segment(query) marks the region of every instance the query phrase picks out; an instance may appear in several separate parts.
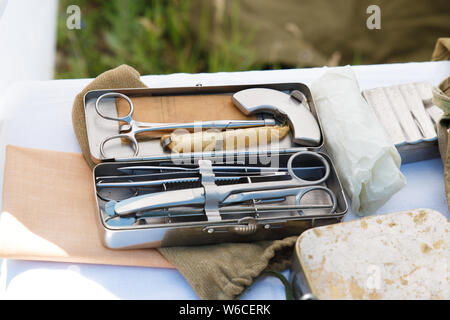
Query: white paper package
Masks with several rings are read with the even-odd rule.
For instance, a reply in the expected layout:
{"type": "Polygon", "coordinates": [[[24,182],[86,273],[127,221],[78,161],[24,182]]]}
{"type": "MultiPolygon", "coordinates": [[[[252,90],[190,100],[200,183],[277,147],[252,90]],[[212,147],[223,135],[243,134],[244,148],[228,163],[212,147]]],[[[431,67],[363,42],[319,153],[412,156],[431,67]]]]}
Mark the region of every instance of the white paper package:
{"type": "Polygon", "coordinates": [[[401,157],[389,137],[379,122],[374,112],[362,96],[355,76],[350,66],[329,70],[312,84],[311,89],[317,111],[320,117],[323,129],[325,145],[333,160],[337,171],[345,190],[351,199],[353,211],[359,215],[367,215],[375,213],[391,196],[405,186],[406,180],[400,171],[401,157]]]}

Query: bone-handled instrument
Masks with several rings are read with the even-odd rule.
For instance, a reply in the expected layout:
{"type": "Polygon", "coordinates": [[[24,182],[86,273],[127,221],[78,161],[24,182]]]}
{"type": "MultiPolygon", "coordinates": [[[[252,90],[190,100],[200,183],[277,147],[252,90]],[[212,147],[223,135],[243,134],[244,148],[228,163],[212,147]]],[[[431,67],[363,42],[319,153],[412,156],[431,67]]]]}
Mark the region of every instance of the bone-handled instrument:
{"type": "Polygon", "coordinates": [[[307,100],[303,93],[299,91],[293,91],[290,95],[277,90],[264,88],[253,88],[240,91],[232,96],[233,102],[243,113],[248,115],[258,112],[268,111],[286,117],[289,123],[291,131],[293,132],[293,142],[307,146],[318,146],[321,141],[321,133],[318,122],[310,111],[307,106],[307,100]]]}

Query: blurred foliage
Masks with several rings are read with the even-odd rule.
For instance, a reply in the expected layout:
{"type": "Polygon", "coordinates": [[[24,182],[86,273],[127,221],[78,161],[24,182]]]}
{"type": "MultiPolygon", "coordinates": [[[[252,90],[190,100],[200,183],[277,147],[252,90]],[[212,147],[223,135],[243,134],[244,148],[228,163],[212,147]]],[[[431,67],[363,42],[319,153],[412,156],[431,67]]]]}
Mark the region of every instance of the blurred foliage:
{"type": "Polygon", "coordinates": [[[192,14],[189,0],[166,1],[162,0],[135,1],[121,0],[81,0],[77,1],[59,0],[59,7],[57,42],[56,78],[77,78],[94,77],[103,72],[122,64],[131,65],[142,74],[163,74],[181,72],[192,73],[258,69],[263,67],[256,64],[253,54],[245,45],[251,41],[251,30],[244,35],[238,33],[238,19],[239,11],[238,4],[234,2],[234,18],[226,24],[232,34],[225,39],[215,21],[206,10],[192,14]],[[69,30],[66,25],[67,7],[74,4],[81,8],[81,29],[69,30]],[[194,35],[190,31],[190,19],[198,19],[202,32],[194,35]],[[216,32],[213,37],[209,37],[209,32],[216,32]],[[209,39],[214,38],[213,44],[209,39]]]}

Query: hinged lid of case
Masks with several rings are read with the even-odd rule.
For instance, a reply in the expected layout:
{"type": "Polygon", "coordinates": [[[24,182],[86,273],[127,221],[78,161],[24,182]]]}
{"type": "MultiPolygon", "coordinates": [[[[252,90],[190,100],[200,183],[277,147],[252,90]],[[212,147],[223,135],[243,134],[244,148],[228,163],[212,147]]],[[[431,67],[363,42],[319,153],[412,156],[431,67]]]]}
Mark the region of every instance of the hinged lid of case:
{"type": "MultiPolygon", "coordinates": [[[[307,149],[312,150],[319,150],[323,147],[322,129],[309,88],[301,83],[285,83],[281,84],[266,84],[219,86],[206,86],[198,85],[194,87],[152,88],[124,89],[110,89],[89,91],[84,98],[86,124],[91,156],[95,163],[107,161],[166,160],[164,159],[220,158],[264,153],[268,154],[289,153],[307,149]],[[121,139],[111,140],[106,143],[103,156],[100,149],[102,141],[107,138],[119,134],[119,128],[123,123],[103,118],[96,111],[96,100],[103,94],[113,92],[125,95],[132,100],[141,97],[158,97],[162,99],[169,99],[169,105],[172,97],[194,96],[201,97],[218,97],[231,96],[237,92],[252,88],[264,88],[277,90],[292,95],[295,100],[295,93],[299,92],[306,97],[307,106],[319,125],[321,140],[315,147],[293,143],[292,131],[278,143],[270,143],[266,146],[250,147],[229,151],[219,150],[203,152],[172,153],[164,149],[159,139],[152,139],[138,140],[139,152],[135,156],[132,144],[121,139]]],[[[101,100],[101,112],[112,118],[118,118],[118,108],[115,97],[107,97],[101,100]]],[[[256,119],[278,119],[277,115],[271,112],[262,112],[255,115],[256,119]]],[[[196,121],[203,121],[202,114],[204,109],[192,110],[196,121]]],[[[171,119],[170,115],[166,115],[166,119],[171,119]]],[[[163,110],[160,112],[170,112],[170,110],[163,110]]],[[[229,119],[216,119],[220,121],[229,119]]],[[[133,120],[140,121],[137,117],[133,120]]]]}

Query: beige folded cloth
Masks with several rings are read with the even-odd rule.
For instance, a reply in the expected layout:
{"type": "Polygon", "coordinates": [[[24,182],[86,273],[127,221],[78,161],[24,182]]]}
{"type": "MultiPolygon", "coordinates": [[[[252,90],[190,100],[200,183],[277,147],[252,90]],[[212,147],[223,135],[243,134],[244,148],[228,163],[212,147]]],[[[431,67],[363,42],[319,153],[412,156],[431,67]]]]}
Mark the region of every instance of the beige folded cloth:
{"type": "Polygon", "coordinates": [[[0,257],[4,258],[101,264],[174,268],[173,266],[154,249],[118,251],[110,250],[103,246],[97,226],[97,210],[91,170],[84,160],[82,154],[33,149],[11,146],[7,146],[6,150],[3,187],[2,210],[0,217],[0,257]]]}

